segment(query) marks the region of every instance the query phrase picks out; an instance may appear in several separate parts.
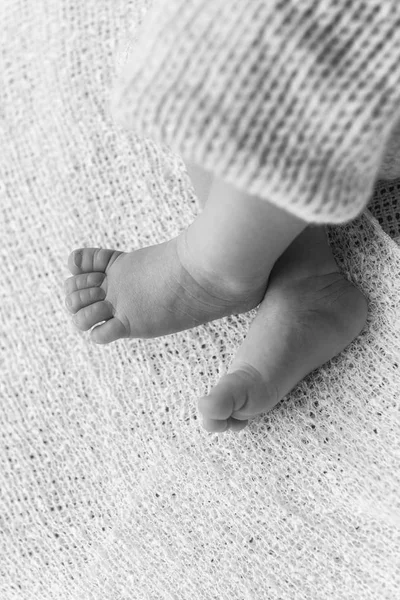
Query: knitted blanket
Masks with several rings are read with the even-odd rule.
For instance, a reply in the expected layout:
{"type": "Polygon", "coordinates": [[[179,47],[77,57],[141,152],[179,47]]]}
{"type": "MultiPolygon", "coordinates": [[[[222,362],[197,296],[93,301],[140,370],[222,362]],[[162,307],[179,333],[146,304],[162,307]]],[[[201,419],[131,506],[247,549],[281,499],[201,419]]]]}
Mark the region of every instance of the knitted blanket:
{"type": "Polygon", "coordinates": [[[121,340],[108,346],[96,346],[74,327],[64,306],[63,280],[70,275],[65,265],[69,251],[78,246],[99,246],[131,250],[170,239],[190,223],[200,209],[181,157],[131,133],[124,133],[113,124],[108,107],[117,44],[131,33],[128,29],[142,18],[145,2],[79,0],[7,0],[0,4],[0,70],[3,81],[0,91],[0,234],[1,238],[0,347],[0,600],[251,600],[395,600],[400,590],[400,412],[400,248],[394,239],[399,235],[400,181],[377,182],[369,209],[353,222],[328,227],[329,240],[341,270],[362,290],[369,302],[368,321],[363,331],[342,353],[306,377],[271,413],[255,418],[241,434],[207,434],[198,422],[197,401],[226,371],[256,312],[230,317],[184,332],[150,340],[121,340]]]}

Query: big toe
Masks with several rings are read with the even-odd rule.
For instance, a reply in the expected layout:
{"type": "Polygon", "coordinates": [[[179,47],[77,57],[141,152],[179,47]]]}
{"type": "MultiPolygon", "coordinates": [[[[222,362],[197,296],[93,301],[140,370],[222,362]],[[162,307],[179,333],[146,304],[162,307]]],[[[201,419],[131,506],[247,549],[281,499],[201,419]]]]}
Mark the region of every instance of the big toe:
{"type": "Polygon", "coordinates": [[[222,432],[228,430],[239,431],[247,425],[249,419],[261,413],[272,409],[279,401],[278,393],[275,384],[264,380],[258,370],[250,365],[243,365],[242,367],[222,377],[208,395],[199,399],[198,408],[203,417],[203,427],[210,432],[222,432]]]}

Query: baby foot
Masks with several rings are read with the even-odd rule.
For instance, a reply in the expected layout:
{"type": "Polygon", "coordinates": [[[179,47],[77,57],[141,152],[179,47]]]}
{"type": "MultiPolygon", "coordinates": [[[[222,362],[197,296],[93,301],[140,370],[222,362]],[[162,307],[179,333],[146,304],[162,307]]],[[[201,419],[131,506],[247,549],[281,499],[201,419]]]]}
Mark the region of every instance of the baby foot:
{"type": "Polygon", "coordinates": [[[199,399],[199,409],[203,416],[203,425],[208,432],[222,432],[230,429],[236,431],[243,429],[251,418],[270,410],[282,399],[308,374],[338,354],[361,332],[367,317],[367,301],[361,292],[340,273],[321,226],[313,229],[307,228],[293,243],[283,256],[278,260],[271,273],[268,289],[246,338],[237,353],[228,371],[211,391],[209,395],[199,399]]]}
{"type": "Polygon", "coordinates": [[[69,255],[68,266],[73,276],[65,281],[66,306],[73,315],[73,321],[78,328],[84,331],[93,328],[90,334],[92,341],[99,344],[106,344],[121,338],[152,338],[191,328],[228,315],[246,312],[257,306],[264,295],[269,272],[262,279],[254,279],[252,283],[227,278],[221,273],[209,270],[202,260],[188,251],[186,231],[168,242],[130,252],[122,252],[109,249],[87,248],[76,250],[69,255]]]}
{"type": "Polygon", "coordinates": [[[260,303],[265,293],[272,266],[292,241],[307,225],[304,221],[257,197],[236,188],[221,178],[214,178],[206,207],[186,230],[168,242],[127,253],[97,248],[80,249],[73,252],[68,259],[68,266],[73,276],[65,283],[66,303],[78,328],[88,330],[95,326],[90,335],[94,342],[104,344],[126,337],[152,338],[184,330],[230,315],[249,311],[260,303]]]}

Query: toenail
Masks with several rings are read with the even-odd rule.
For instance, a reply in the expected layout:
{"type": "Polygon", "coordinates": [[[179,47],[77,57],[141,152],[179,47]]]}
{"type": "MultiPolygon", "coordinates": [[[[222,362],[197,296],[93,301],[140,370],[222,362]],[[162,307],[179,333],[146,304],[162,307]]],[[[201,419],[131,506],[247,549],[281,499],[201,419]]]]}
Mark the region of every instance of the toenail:
{"type": "Polygon", "coordinates": [[[82,252],[80,251],[76,252],[75,251],[74,258],[74,262],[75,266],[80,267],[82,263],[82,252]]]}
{"type": "Polygon", "coordinates": [[[72,301],[71,297],[68,296],[65,301],[67,306],[68,306],[70,309],[72,305],[72,301]]]}

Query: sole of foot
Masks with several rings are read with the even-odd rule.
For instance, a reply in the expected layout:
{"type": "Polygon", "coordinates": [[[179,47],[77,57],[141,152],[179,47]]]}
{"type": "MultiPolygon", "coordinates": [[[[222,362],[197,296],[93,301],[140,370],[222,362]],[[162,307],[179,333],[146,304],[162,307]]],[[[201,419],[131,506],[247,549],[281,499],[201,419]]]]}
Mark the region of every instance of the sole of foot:
{"type": "Polygon", "coordinates": [[[343,276],[337,268],[331,272],[307,275],[307,268],[296,265],[294,261],[288,261],[284,268],[272,271],[267,292],[260,306],[246,338],[237,353],[228,371],[212,389],[208,395],[199,399],[198,407],[203,419],[203,426],[207,432],[241,431],[248,425],[249,419],[270,411],[307,375],[344,350],[362,330],[367,320],[368,304],[362,292],[343,276]]]}
{"type": "Polygon", "coordinates": [[[168,242],[130,252],[121,252],[109,249],[93,248],[84,248],[73,251],[68,258],[68,267],[73,276],[65,280],[66,305],[77,328],[83,331],[91,329],[90,338],[95,343],[106,344],[122,338],[152,338],[166,335],[191,328],[229,315],[247,312],[259,304],[265,293],[270,269],[268,269],[265,278],[251,284],[225,280],[217,273],[210,274],[197,262],[188,260],[184,251],[185,237],[183,233],[168,242]]]}

